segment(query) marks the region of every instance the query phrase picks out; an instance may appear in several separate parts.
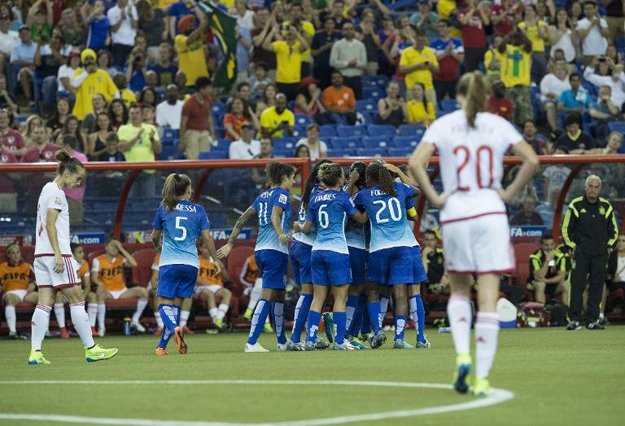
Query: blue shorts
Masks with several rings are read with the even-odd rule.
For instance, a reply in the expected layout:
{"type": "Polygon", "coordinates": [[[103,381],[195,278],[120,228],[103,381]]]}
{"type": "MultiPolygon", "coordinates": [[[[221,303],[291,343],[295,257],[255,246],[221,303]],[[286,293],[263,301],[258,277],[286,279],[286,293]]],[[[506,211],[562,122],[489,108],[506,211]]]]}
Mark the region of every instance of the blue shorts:
{"type": "Polygon", "coordinates": [[[415,245],[412,249],[413,251],[413,279],[412,284],[419,284],[427,280],[427,275],[421,258],[420,247],[415,245]]]}
{"type": "Polygon", "coordinates": [[[413,266],[413,251],[412,247],[394,247],[369,253],[368,260],[367,281],[390,285],[397,284],[412,284],[414,279],[413,266]]]}
{"type": "Polygon", "coordinates": [[[177,297],[182,298],[188,298],[192,297],[195,285],[197,281],[198,268],[190,265],[165,265],[159,267],[159,272],[157,296],[168,299],[173,299],[177,297]]]}
{"type": "Polygon", "coordinates": [[[325,250],[312,251],[311,261],[312,279],[313,285],[341,285],[348,284],[352,281],[349,255],[325,250]]]}
{"type": "Polygon", "coordinates": [[[352,279],[351,284],[355,285],[359,285],[364,284],[366,280],[367,258],[368,254],[367,250],[351,247],[348,246],[351,269],[352,275],[352,279]]]}
{"type": "Polygon", "coordinates": [[[290,250],[290,258],[295,282],[297,285],[306,284],[312,284],[311,267],[311,254],[312,246],[295,240],[291,243],[290,250]]]}
{"type": "Polygon", "coordinates": [[[269,249],[263,250],[255,251],[255,257],[259,272],[261,278],[262,276],[262,288],[280,290],[284,290],[286,287],[287,274],[288,268],[288,255],[279,251],[269,249]]]}

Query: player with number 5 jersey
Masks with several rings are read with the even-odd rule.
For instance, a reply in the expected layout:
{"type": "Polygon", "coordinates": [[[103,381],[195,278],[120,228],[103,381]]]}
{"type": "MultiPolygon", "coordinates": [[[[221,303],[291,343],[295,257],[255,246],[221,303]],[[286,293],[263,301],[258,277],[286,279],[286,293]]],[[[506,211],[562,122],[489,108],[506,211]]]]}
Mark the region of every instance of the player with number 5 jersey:
{"type": "Polygon", "coordinates": [[[496,352],[499,323],[496,308],[499,292],[500,273],[511,271],[515,266],[505,206],[533,176],[538,165],[538,159],[532,148],[509,122],[499,116],[489,113],[487,99],[491,92],[490,84],[484,75],[477,71],[463,75],[458,84],[457,99],[462,108],[437,120],[429,127],[410,161],[413,172],[421,188],[433,206],[439,208],[445,252],[446,268],[449,272],[451,292],[447,310],[457,356],[457,365],[454,381],[455,390],[463,394],[471,390],[476,396],[486,396],[491,390],[487,377],[496,352]],[[474,384],[470,384],[469,376],[472,366],[470,351],[470,333],[472,318],[470,298],[470,274],[478,274],[478,296],[479,308],[475,328],[477,359],[474,384]],[[513,182],[504,190],[501,185],[504,155],[510,149],[524,161],[513,182]],[[430,157],[438,150],[444,193],[439,195],[427,176],[427,167],[430,157]]]}

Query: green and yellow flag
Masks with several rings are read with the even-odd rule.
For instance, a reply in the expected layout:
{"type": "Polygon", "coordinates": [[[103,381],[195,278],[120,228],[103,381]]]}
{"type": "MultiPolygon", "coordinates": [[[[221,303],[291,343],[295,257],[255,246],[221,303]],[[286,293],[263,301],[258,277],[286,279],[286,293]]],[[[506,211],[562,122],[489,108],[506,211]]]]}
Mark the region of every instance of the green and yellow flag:
{"type": "Polygon", "coordinates": [[[236,40],[236,19],[227,13],[220,9],[214,3],[205,0],[198,2],[199,7],[206,13],[209,25],[216,42],[222,53],[222,60],[213,78],[213,86],[223,88],[224,93],[229,91],[236,80],[237,75],[236,52],[237,41],[236,40]]]}

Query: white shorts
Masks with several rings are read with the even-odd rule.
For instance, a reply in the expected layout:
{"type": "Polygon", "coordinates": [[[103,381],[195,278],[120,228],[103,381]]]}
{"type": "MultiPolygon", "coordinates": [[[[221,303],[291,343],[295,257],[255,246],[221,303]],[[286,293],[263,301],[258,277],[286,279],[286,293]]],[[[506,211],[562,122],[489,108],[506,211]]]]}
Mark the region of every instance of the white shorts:
{"type": "Polygon", "coordinates": [[[482,274],[489,273],[501,274],[514,272],[516,268],[513,249],[510,240],[510,233],[508,220],[505,214],[498,213],[475,218],[450,222],[442,225],[442,236],[446,267],[447,271],[482,274]]]}
{"type": "Polygon", "coordinates": [[[77,285],[81,285],[81,280],[77,272],[80,266],[74,258],[70,255],[63,255],[64,264],[65,266],[63,272],[59,273],[54,272],[54,256],[48,255],[35,257],[33,265],[38,288],[49,288],[60,289],[77,285]]]}
{"type": "Polygon", "coordinates": [[[127,287],[126,289],[118,291],[108,291],[107,289],[107,293],[112,296],[111,298],[116,300],[119,299],[120,299],[121,295],[127,291],[127,287]]]}
{"type": "Polygon", "coordinates": [[[11,290],[6,292],[3,295],[3,300],[6,296],[10,295],[13,295],[19,297],[21,303],[29,292],[26,290],[11,290]]]}
{"type": "Polygon", "coordinates": [[[218,285],[209,285],[207,286],[204,285],[200,286],[196,286],[194,289],[194,294],[197,295],[201,293],[201,292],[208,291],[212,292],[214,294],[218,291],[223,288],[222,286],[218,285]]]}

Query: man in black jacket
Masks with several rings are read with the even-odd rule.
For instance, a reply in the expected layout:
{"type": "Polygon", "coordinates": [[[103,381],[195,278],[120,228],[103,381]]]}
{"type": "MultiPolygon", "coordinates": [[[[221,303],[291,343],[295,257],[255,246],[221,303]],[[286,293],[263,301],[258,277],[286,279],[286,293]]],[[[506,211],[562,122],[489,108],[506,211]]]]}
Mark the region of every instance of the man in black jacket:
{"type": "Polygon", "coordinates": [[[609,201],[599,196],[601,189],[601,179],[595,175],[589,175],[585,182],[585,195],[576,198],[571,201],[566,212],[562,226],[562,236],[565,244],[571,248],[571,255],[574,260],[571,278],[570,321],[566,330],[576,330],[581,328],[582,297],[586,284],[587,275],[589,284],[587,307],[584,320],[588,329],[603,329],[603,325],[597,322],[599,315],[599,308],[605,277],[609,250],[616,244],[618,236],[618,230],[614,211],[609,201]]]}

